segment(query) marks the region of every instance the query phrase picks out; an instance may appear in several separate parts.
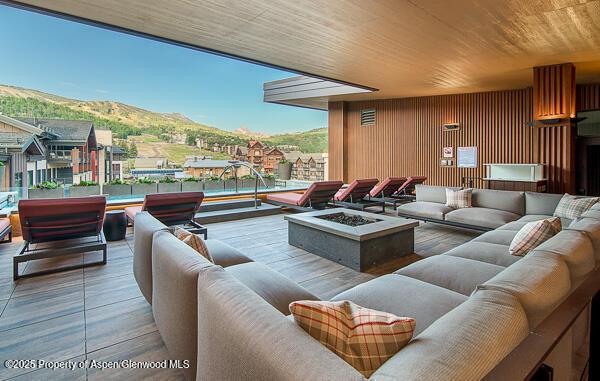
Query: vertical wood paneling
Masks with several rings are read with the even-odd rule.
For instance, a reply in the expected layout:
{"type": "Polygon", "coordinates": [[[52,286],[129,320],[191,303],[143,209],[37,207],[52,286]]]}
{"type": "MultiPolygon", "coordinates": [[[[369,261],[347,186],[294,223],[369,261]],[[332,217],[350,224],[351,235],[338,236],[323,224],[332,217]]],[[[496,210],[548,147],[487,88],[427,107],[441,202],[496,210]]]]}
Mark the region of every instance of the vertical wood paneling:
{"type": "Polygon", "coordinates": [[[429,176],[428,184],[455,186],[460,184],[463,176],[484,177],[483,163],[528,163],[533,161],[533,129],[526,124],[532,120],[532,89],[507,91],[354,102],[347,102],[343,112],[338,104],[330,104],[329,129],[329,140],[330,163],[330,178],[349,182],[356,178],[419,175],[429,176]],[[442,149],[446,146],[453,146],[455,153],[458,146],[478,146],[478,167],[471,169],[451,167],[441,167],[442,149]],[[375,125],[366,127],[360,126],[360,110],[373,107],[377,113],[375,125]],[[460,131],[443,132],[443,123],[460,123],[460,131]],[[340,152],[346,146],[346,176],[342,172],[343,166],[339,164],[340,152]],[[340,132],[342,121],[347,125],[345,137],[340,132]],[[345,122],[340,113],[347,115],[345,122]]]}
{"type": "Polygon", "coordinates": [[[533,89],[534,119],[539,120],[559,118],[571,118],[575,117],[576,106],[575,75],[575,66],[570,63],[538,67],[533,68],[533,89]]]}
{"type": "Polygon", "coordinates": [[[600,110],[600,84],[581,84],[577,86],[577,111],[585,111],[600,110]]]}

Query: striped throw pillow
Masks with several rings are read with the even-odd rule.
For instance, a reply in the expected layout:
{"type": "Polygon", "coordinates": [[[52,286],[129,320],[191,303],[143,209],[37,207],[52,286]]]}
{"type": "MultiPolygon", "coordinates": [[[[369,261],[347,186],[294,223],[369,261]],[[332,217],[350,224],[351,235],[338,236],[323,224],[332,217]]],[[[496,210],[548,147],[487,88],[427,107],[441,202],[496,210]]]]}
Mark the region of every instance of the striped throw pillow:
{"type": "Polygon", "coordinates": [[[517,233],[510,244],[509,249],[510,254],[517,256],[524,256],[539,245],[555,235],[561,230],[560,220],[557,216],[552,218],[530,222],[523,226],[517,233]]]}
{"type": "Polygon", "coordinates": [[[290,303],[290,311],[296,323],[312,336],[364,375],[368,377],[386,361],[405,346],[412,338],[416,324],[415,319],[406,317],[398,317],[392,314],[361,307],[349,301],[328,302],[324,301],[298,301],[290,303]]]}
{"type": "Polygon", "coordinates": [[[195,234],[191,233],[184,229],[180,227],[174,227],[173,233],[178,239],[185,243],[205,258],[214,264],[214,260],[209,251],[205,243],[201,237],[195,234]]]}
{"type": "Polygon", "coordinates": [[[585,212],[598,202],[600,198],[596,197],[582,197],[565,194],[561,199],[553,214],[555,217],[559,217],[571,219],[576,219],[580,217],[585,212]]]}
{"type": "Polygon", "coordinates": [[[453,190],[455,189],[446,188],[446,206],[457,209],[462,208],[468,208],[472,206],[472,189],[468,188],[469,189],[453,190]]]}

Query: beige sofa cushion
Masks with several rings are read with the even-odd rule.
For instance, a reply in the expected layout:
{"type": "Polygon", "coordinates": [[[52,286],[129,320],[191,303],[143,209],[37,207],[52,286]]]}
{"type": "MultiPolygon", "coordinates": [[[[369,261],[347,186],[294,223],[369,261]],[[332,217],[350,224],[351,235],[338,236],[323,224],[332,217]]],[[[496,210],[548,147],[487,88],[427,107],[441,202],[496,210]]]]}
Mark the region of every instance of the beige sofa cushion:
{"type": "Polygon", "coordinates": [[[454,210],[444,204],[437,203],[424,201],[418,201],[400,205],[397,209],[399,215],[410,216],[418,218],[422,218],[439,220],[443,220],[445,214],[454,210]]]}
{"type": "Polygon", "coordinates": [[[472,241],[479,242],[484,242],[498,244],[502,245],[509,246],[518,231],[512,230],[495,230],[484,233],[472,241]]]}
{"type": "Polygon", "coordinates": [[[467,301],[436,321],[399,352],[384,364],[371,377],[377,381],[411,380],[436,381],[440,380],[473,381],[481,379],[528,335],[528,322],[524,311],[516,298],[502,291],[480,290],[467,301]]]}
{"type": "Polygon", "coordinates": [[[410,277],[394,274],[389,274],[359,285],[341,293],[332,298],[333,301],[349,300],[361,306],[375,310],[388,312],[398,316],[408,316],[414,318],[417,322],[415,334],[420,333],[434,321],[463,302],[467,299],[464,295],[410,277]]]}
{"type": "Polygon", "coordinates": [[[167,227],[147,212],[139,212],[136,217],[136,222],[134,228],[133,272],[134,277],[144,298],[152,305],[152,245],[154,233],[161,230],[167,230],[167,227]]]}
{"type": "Polygon", "coordinates": [[[494,209],[508,212],[519,215],[519,217],[525,214],[525,197],[524,192],[483,189],[473,189],[472,204],[475,207],[494,209]]]}
{"type": "Polygon", "coordinates": [[[478,207],[473,207],[471,208],[466,208],[454,210],[445,214],[445,220],[457,223],[474,226],[487,228],[491,229],[495,229],[509,222],[517,220],[521,217],[520,215],[510,212],[502,210],[478,207]]]}
{"type": "Polygon", "coordinates": [[[215,264],[220,266],[227,267],[239,264],[245,263],[252,262],[252,260],[233,247],[228,245],[225,243],[218,240],[213,240],[209,239],[209,240],[204,241],[212,258],[213,258],[215,264]]]}
{"type": "MultiPolygon", "coordinates": [[[[190,361],[190,367],[182,370],[188,380],[195,380],[197,345],[196,337],[197,329],[197,281],[200,270],[214,265],[191,248],[168,232],[159,232],[154,235],[153,246],[153,263],[152,267],[153,275],[153,300],[152,311],[156,325],[165,344],[172,358],[190,361]]],[[[139,222],[139,213],[136,219],[136,226],[139,222]]]]}
{"type": "Polygon", "coordinates": [[[573,285],[578,284],[595,268],[596,263],[592,243],[588,237],[582,232],[571,230],[564,230],[539,246],[528,255],[558,255],[567,265],[571,275],[571,281],[573,285]]]}
{"type": "Polygon", "coordinates": [[[416,262],[395,272],[397,274],[406,276],[454,291],[464,295],[468,296],[475,290],[476,286],[490,279],[505,269],[504,267],[484,262],[457,257],[444,255],[436,255],[416,262]]]}
{"type": "Polygon", "coordinates": [[[507,267],[520,260],[521,257],[509,255],[509,246],[485,242],[478,242],[470,241],[451,250],[441,255],[453,256],[485,262],[500,266],[507,267]]]}
{"type": "Polygon", "coordinates": [[[518,299],[526,312],[531,328],[536,327],[570,292],[571,285],[569,269],[565,262],[558,257],[544,256],[526,256],[477,288],[479,289],[496,289],[510,293],[518,299]]]}
{"type": "Polygon", "coordinates": [[[600,202],[595,204],[590,208],[590,209],[583,213],[581,217],[584,218],[592,218],[600,220],[600,202]]]}
{"type": "Polygon", "coordinates": [[[583,233],[591,240],[594,250],[596,261],[600,261],[600,221],[592,218],[582,218],[567,227],[566,230],[571,230],[578,231],[583,233]]]}
{"type": "Polygon", "coordinates": [[[289,306],[291,302],[301,300],[319,300],[319,298],[286,277],[263,264],[254,262],[227,267],[226,271],[231,274],[239,281],[255,292],[284,315],[290,315],[289,306]]]}
{"type": "Polygon", "coordinates": [[[322,345],[291,320],[287,318],[254,292],[235,279],[234,275],[216,266],[201,271],[198,280],[198,357],[197,380],[248,381],[255,380],[276,381],[313,380],[317,381],[334,380],[360,381],[365,379],[358,371],[322,345]]]}

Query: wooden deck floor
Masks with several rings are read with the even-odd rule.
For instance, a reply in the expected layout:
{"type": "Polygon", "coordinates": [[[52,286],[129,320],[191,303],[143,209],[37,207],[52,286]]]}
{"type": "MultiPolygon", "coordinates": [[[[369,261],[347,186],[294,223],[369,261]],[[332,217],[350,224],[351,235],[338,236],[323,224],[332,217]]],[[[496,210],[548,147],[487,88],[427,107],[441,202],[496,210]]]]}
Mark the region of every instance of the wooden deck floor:
{"type": "MultiPolygon", "coordinates": [[[[16,283],[12,281],[12,256],[16,248],[16,243],[0,245],[0,379],[29,380],[86,380],[109,379],[146,380],[184,380],[178,370],[137,370],[126,369],[110,370],[82,369],[57,371],[24,369],[6,369],[4,362],[9,359],[86,360],[116,361],[126,359],[138,361],[157,361],[170,358],[156,329],[150,307],[141,295],[132,274],[132,257],[133,237],[130,231],[125,241],[109,243],[109,259],[107,265],[20,280],[16,283]]],[[[281,215],[271,216],[209,225],[209,238],[221,240],[241,250],[254,260],[268,265],[325,299],[356,285],[383,274],[391,272],[426,256],[440,254],[475,237],[475,232],[432,224],[423,224],[415,230],[415,253],[369,272],[360,273],[287,244],[287,224],[281,215]]],[[[78,263],[95,259],[93,253],[86,257],[79,255],[60,260],[43,260],[27,265],[26,271],[62,264],[78,263]]]]}

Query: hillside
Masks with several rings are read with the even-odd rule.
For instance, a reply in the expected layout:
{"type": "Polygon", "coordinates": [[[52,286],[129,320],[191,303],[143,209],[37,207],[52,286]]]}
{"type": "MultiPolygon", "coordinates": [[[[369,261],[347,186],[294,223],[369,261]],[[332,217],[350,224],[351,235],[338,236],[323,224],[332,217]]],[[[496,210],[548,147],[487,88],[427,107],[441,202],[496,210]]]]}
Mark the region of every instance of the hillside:
{"type": "MultiPolygon", "coordinates": [[[[238,144],[245,145],[252,137],[248,130],[242,129],[238,132],[230,132],[195,122],[184,115],[179,113],[158,113],[123,103],[111,101],[85,101],[67,98],[35,90],[5,85],[0,85],[0,113],[11,116],[33,116],[41,118],[58,118],[82,120],[92,120],[98,129],[111,129],[115,137],[125,139],[131,136],[139,136],[143,134],[148,134],[168,140],[168,135],[175,133],[185,133],[193,138],[200,137],[210,144],[217,143],[229,145],[238,144]]],[[[324,152],[327,148],[327,136],[326,129],[320,129],[292,134],[271,135],[261,134],[259,138],[268,144],[275,145],[285,144],[298,145],[303,152],[324,152]]]]}

